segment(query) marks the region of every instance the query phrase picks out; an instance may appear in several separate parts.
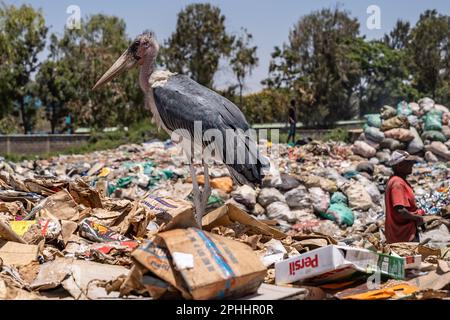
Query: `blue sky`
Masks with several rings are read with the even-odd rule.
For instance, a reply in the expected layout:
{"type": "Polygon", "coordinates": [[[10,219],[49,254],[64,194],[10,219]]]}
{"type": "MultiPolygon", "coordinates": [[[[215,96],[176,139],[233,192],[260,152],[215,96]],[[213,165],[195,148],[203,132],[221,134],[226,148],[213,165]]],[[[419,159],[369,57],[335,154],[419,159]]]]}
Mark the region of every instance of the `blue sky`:
{"type": "MultiPolygon", "coordinates": [[[[19,5],[25,3],[30,4],[37,8],[42,8],[47,24],[51,26],[51,32],[62,33],[65,24],[68,17],[66,10],[69,5],[76,5],[80,7],[82,16],[98,13],[118,16],[124,19],[127,25],[127,32],[130,37],[134,37],[144,30],[149,29],[155,31],[160,41],[166,40],[175,29],[177,13],[190,3],[199,2],[209,2],[221,8],[226,17],[226,26],[229,32],[238,33],[243,26],[254,35],[254,44],[258,46],[258,53],[260,64],[247,81],[247,91],[257,91],[260,87],[260,81],[267,77],[271,53],[275,45],[280,45],[287,40],[289,31],[301,16],[324,7],[334,8],[338,2],[343,8],[350,11],[354,17],[358,18],[361,25],[360,31],[369,39],[379,38],[390,31],[398,18],[409,21],[414,24],[418,20],[420,13],[427,9],[436,9],[441,13],[450,15],[450,1],[446,0],[350,0],[342,1],[308,0],[228,0],[202,1],[172,0],[29,0],[4,0],[5,3],[19,5]],[[369,16],[366,9],[371,5],[378,5],[381,10],[381,30],[369,30],[365,24],[369,16]]],[[[222,63],[216,77],[216,84],[221,88],[234,82],[233,75],[226,63],[222,63]]]]}

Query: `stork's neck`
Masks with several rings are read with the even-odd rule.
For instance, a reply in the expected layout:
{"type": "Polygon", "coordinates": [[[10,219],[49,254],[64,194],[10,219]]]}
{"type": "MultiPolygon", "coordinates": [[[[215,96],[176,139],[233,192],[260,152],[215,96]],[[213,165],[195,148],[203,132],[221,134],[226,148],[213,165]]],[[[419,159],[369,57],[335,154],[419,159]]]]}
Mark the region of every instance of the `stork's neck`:
{"type": "Polygon", "coordinates": [[[151,56],[147,56],[149,57],[146,57],[143,63],[140,67],[139,83],[141,88],[144,92],[144,93],[148,91],[150,87],[149,85],[149,81],[150,77],[154,70],[155,66],[155,58],[151,56]]]}

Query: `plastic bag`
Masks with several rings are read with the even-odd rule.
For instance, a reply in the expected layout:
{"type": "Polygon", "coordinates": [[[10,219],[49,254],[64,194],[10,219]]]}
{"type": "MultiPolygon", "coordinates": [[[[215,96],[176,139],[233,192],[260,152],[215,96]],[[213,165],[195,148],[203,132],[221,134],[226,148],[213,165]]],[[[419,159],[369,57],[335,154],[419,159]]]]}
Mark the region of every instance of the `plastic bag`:
{"type": "Polygon", "coordinates": [[[413,140],[414,139],[414,135],[409,129],[397,128],[396,129],[392,129],[385,132],[384,133],[386,138],[390,138],[403,142],[409,142],[413,140]]]}
{"type": "Polygon", "coordinates": [[[399,150],[405,150],[406,148],[406,144],[391,138],[387,138],[380,143],[380,148],[384,149],[388,149],[392,151],[399,150]]]}
{"type": "Polygon", "coordinates": [[[420,107],[418,103],[413,102],[409,104],[413,113],[416,117],[420,117],[422,114],[420,107]]]}
{"type": "Polygon", "coordinates": [[[377,152],[376,157],[379,161],[381,163],[385,163],[389,161],[390,159],[390,154],[388,152],[380,151],[381,152],[377,152]]]}
{"type": "Polygon", "coordinates": [[[348,199],[343,193],[339,192],[335,192],[332,196],[330,201],[331,205],[336,204],[341,204],[348,205],[348,199]]]}
{"type": "Polygon", "coordinates": [[[370,127],[380,128],[381,124],[381,116],[378,114],[368,114],[370,115],[366,115],[365,117],[367,121],[367,125],[370,127]]]}
{"type": "Polygon", "coordinates": [[[249,208],[253,208],[256,204],[256,191],[252,188],[246,185],[242,185],[244,186],[241,186],[231,193],[232,197],[238,202],[243,204],[247,207],[249,208]]]}
{"type": "Polygon", "coordinates": [[[357,165],[356,170],[359,172],[365,172],[371,175],[373,174],[374,170],[374,165],[372,163],[365,161],[366,162],[361,162],[357,165]]]}
{"type": "Polygon", "coordinates": [[[443,125],[449,125],[450,123],[450,114],[448,111],[447,113],[443,113],[442,117],[442,121],[443,125]]]}
{"type": "Polygon", "coordinates": [[[417,127],[419,125],[420,121],[418,117],[419,116],[413,115],[411,115],[407,117],[408,121],[412,127],[417,127]]]}
{"type": "Polygon", "coordinates": [[[448,126],[443,126],[442,128],[442,132],[444,136],[448,139],[450,139],[450,127],[448,126]]]}
{"type": "Polygon", "coordinates": [[[361,210],[365,211],[369,209],[373,206],[372,198],[363,185],[357,182],[351,181],[343,186],[343,190],[349,201],[349,207],[355,210],[361,210]]]}
{"type": "Polygon", "coordinates": [[[447,161],[450,161],[450,151],[444,143],[435,141],[436,142],[433,142],[428,146],[426,148],[427,151],[431,151],[434,155],[436,155],[441,158],[447,161]]]}
{"type": "Polygon", "coordinates": [[[447,139],[443,133],[439,131],[426,131],[422,134],[422,138],[424,142],[426,140],[433,141],[446,142],[447,140],[447,139]]]}
{"type": "Polygon", "coordinates": [[[351,150],[352,150],[354,154],[356,154],[366,158],[372,158],[376,153],[376,149],[371,146],[365,142],[363,141],[356,141],[352,147],[351,150]]]}
{"type": "Polygon", "coordinates": [[[371,140],[377,143],[379,143],[384,140],[385,136],[383,132],[377,128],[373,127],[369,127],[364,130],[364,134],[366,138],[371,140]]]}
{"type": "Polygon", "coordinates": [[[431,110],[434,106],[435,104],[434,100],[431,99],[427,97],[419,100],[419,105],[422,113],[424,114],[431,110]]]}
{"type": "Polygon", "coordinates": [[[313,206],[315,212],[320,214],[321,213],[325,213],[327,210],[329,206],[330,202],[330,196],[328,192],[326,192],[320,188],[310,188],[309,191],[313,206]]]}
{"type": "Polygon", "coordinates": [[[437,110],[433,110],[433,111],[428,112],[425,118],[424,130],[427,131],[441,131],[442,129],[442,112],[437,110]]]}
{"type": "Polygon", "coordinates": [[[263,188],[260,193],[257,200],[259,204],[260,204],[264,207],[266,207],[272,203],[275,202],[285,202],[285,198],[281,193],[281,192],[274,188],[263,188]]]}
{"type": "Polygon", "coordinates": [[[266,212],[269,219],[273,219],[277,220],[279,219],[284,221],[291,222],[291,223],[296,222],[296,217],[285,202],[273,202],[266,208],[266,212]]]}
{"type": "Polygon", "coordinates": [[[413,135],[414,135],[414,139],[409,143],[407,150],[410,154],[416,154],[424,150],[424,144],[420,136],[415,128],[411,127],[410,130],[413,135]]]}
{"type": "Polygon", "coordinates": [[[404,101],[401,101],[397,106],[397,115],[399,115],[408,116],[412,114],[412,109],[408,103],[404,101]]]}
{"type": "Polygon", "coordinates": [[[371,198],[373,203],[378,204],[380,204],[379,203],[381,199],[381,194],[376,184],[371,181],[360,174],[357,178],[359,183],[363,186],[371,198]]]}
{"type": "Polygon", "coordinates": [[[409,129],[410,125],[406,116],[397,116],[384,121],[383,122],[380,129],[383,131],[387,131],[392,129],[399,128],[409,129]]]}
{"type": "Polygon", "coordinates": [[[307,209],[312,207],[312,204],[310,196],[305,186],[300,186],[296,188],[291,190],[285,194],[286,201],[289,207],[293,209],[307,209]]]}
{"type": "Polygon", "coordinates": [[[385,120],[395,117],[397,114],[397,112],[393,107],[389,106],[386,105],[381,108],[381,118],[385,120]]]}
{"type": "Polygon", "coordinates": [[[352,226],[354,222],[354,216],[353,211],[344,204],[340,203],[336,203],[338,204],[332,204],[324,215],[321,215],[325,218],[336,222],[340,225],[352,226]]]}

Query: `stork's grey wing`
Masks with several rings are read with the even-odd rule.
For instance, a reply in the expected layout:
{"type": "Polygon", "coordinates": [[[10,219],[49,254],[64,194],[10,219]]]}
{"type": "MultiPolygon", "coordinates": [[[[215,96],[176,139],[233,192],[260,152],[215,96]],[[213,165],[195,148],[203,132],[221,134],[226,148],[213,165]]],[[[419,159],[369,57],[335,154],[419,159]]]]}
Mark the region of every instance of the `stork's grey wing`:
{"type": "Polygon", "coordinates": [[[156,108],[166,128],[172,131],[179,129],[186,129],[193,137],[195,121],[200,121],[202,126],[202,134],[206,131],[212,129],[218,130],[222,133],[222,137],[226,137],[227,131],[231,129],[236,133],[234,137],[236,149],[226,148],[226,141],[222,144],[224,161],[228,166],[233,178],[239,183],[260,183],[262,178],[261,173],[261,168],[266,166],[266,163],[262,164],[261,158],[258,154],[255,141],[250,141],[245,133],[250,128],[244,116],[237,106],[225,98],[213,91],[197,83],[185,75],[175,75],[168,78],[167,82],[160,85],[153,86],[153,91],[156,108]],[[248,154],[253,160],[240,161],[238,155],[248,154]],[[232,163],[224,160],[233,151],[232,163]]]}
{"type": "Polygon", "coordinates": [[[175,75],[170,77],[164,85],[154,87],[153,89],[156,106],[161,118],[168,129],[172,131],[178,129],[186,129],[191,130],[195,121],[201,121],[204,130],[213,129],[223,129],[228,128],[248,130],[249,126],[244,116],[237,106],[215,92],[199,84],[188,77],[183,75],[175,75]]]}

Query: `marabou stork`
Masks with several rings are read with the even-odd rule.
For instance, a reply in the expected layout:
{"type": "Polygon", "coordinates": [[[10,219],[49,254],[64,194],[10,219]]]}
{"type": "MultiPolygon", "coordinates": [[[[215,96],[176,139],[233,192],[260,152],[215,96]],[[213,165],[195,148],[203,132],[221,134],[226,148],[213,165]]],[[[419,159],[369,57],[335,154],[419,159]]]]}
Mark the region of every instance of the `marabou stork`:
{"type": "MultiPolygon", "coordinates": [[[[229,139],[226,133],[233,132],[232,138],[237,142],[234,146],[227,148],[227,142],[221,143],[220,147],[222,153],[219,157],[226,165],[234,182],[239,185],[246,184],[253,186],[260,184],[263,177],[262,170],[268,167],[269,163],[257,150],[255,139],[248,139],[249,135],[245,132],[250,128],[244,116],[237,106],[217,93],[201,85],[184,75],[172,73],[166,70],[155,70],[156,60],[159,50],[159,46],[153,33],[146,31],[135,39],[132,44],[94,86],[94,90],[105,84],[131,68],[138,66],[140,71],[139,78],[139,84],[145,95],[145,103],[152,113],[154,122],[170,135],[175,131],[182,130],[189,133],[188,138],[201,145],[202,150],[209,145],[203,138],[199,140],[194,139],[194,125],[200,121],[202,130],[201,134],[210,129],[214,129],[229,139]],[[245,161],[240,161],[242,154],[246,154],[245,161]]],[[[201,229],[201,222],[211,191],[209,180],[208,164],[203,161],[205,183],[201,192],[192,160],[190,162],[190,173],[192,178],[196,221],[201,229]]],[[[192,149],[187,152],[192,155],[192,149]]]]}

